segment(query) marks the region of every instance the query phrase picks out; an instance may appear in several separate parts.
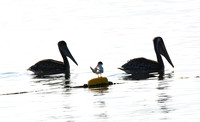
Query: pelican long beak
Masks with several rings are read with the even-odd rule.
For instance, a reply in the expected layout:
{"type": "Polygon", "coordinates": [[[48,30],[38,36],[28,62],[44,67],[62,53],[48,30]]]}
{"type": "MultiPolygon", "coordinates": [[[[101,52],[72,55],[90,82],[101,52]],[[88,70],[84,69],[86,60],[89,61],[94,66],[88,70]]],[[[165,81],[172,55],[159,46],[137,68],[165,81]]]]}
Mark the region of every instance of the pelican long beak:
{"type": "Polygon", "coordinates": [[[63,53],[64,55],[68,57],[77,65],[78,65],[78,64],[74,58],[73,57],[66,44],[63,48],[60,48],[60,49],[63,53]]]}
{"type": "Polygon", "coordinates": [[[78,64],[70,52],[68,48],[67,48],[66,52],[64,52],[67,57],[69,57],[78,67],[78,64]]]}
{"type": "Polygon", "coordinates": [[[160,54],[164,56],[169,63],[170,63],[173,68],[174,66],[169,56],[163,41],[162,42],[159,47],[160,54]]]}

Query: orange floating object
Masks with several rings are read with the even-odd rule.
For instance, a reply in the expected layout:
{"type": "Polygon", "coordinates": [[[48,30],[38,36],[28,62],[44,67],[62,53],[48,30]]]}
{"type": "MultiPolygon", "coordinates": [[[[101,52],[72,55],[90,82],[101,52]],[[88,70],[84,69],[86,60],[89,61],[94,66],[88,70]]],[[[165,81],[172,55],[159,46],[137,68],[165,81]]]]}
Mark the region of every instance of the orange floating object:
{"type": "Polygon", "coordinates": [[[105,77],[97,77],[99,78],[94,78],[88,81],[88,87],[104,87],[109,85],[108,79],[105,77]]]}

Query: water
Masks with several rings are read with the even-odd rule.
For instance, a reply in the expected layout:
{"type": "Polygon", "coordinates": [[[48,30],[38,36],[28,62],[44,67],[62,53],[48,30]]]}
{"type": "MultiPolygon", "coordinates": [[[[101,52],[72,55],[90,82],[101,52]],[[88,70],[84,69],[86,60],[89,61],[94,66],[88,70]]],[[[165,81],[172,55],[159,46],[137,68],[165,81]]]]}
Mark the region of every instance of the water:
{"type": "Polygon", "coordinates": [[[45,1],[39,1],[23,0],[19,1],[10,0],[6,1],[1,1],[0,8],[0,30],[1,34],[0,39],[0,53],[1,57],[0,66],[0,121],[7,121],[87,121],[157,121],[198,121],[200,108],[199,102],[200,90],[200,81],[199,77],[200,61],[200,40],[200,12],[199,1],[195,0],[174,1],[166,0],[135,1],[123,0],[83,0],[75,0],[71,1],[65,0],[55,1],[51,0],[45,1]],[[173,69],[164,58],[166,74],[162,80],[156,77],[140,80],[135,80],[127,79],[125,73],[117,69],[128,60],[137,57],[144,57],[156,60],[152,39],[157,36],[161,36],[164,39],[165,45],[175,67],[173,69]],[[42,78],[37,78],[30,72],[25,69],[40,60],[50,58],[58,60],[62,60],[58,50],[57,43],[60,40],[65,40],[72,54],[79,65],[77,66],[70,60],[71,76],[69,85],[65,83],[66,81],[63,74],[55,75],[42,78]],[[74,89],[65,88],[65,85],[73,86],[77,86],[85,84],[92,78],[97,76],[91,73],[89,67],[97,64],[100,60],[104,62],[105,76],[112,82],[122,84],[113,85],[103,89],[74,88],[74,89]]]}

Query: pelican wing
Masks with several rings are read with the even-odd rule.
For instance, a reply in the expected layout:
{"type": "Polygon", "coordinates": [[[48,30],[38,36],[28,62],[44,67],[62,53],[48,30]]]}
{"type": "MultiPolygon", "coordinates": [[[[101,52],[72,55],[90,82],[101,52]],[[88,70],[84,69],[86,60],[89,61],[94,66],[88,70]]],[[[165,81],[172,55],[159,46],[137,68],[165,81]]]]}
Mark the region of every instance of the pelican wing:
{"type": "Polygon", "coordinates": [[[159,70],[161,70],[161,66],[155,61],[144,58],[137,58],[133,59],[129,61],[123,65],[122,66],[120,69],[124,71],[129,74],[142,73],[148,73],[155,72],[159,70]]]}
{"type": "Polygon", "coordinates": [[[40,74],[53,74],[64,73],[65,69],[63,62],[58,61],[50,59],[46,59],[41,61],[40,61],[35,64],[36,65],[31,66],[28,70],[33,71],[36,75],[38,74],[42,75],[40,74]]]}

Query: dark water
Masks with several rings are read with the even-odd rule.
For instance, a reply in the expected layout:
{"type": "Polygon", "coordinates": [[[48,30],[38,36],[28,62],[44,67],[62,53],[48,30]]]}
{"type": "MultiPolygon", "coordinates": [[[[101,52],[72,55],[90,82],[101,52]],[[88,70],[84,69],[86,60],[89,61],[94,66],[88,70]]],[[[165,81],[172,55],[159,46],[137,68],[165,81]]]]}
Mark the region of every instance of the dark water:
{"type": "Polygon", "coordinates": [[[1,2],[0,6],[1,12],[0,27],[1,25],[0,48],[0,53],[1,57],[0,66],[0,121],[7,121],[88,121],[170,121],[198,121],[200,108],[199,102],[200,90],[200,55],[199,57],[200,49],[200,12],[199,1],[195,0],[175,1],[140,1],[118,0],[100,1],[96,0],[92,1],[87,0],[83,1],[78,0],[72,1],[16,1],[11,0],[1,2]],[[119,67],[130,59],[143,56],[147,58],[156,60],[155,54],[152,41],[155,36],[161,36],[164,40],[167,49],[175,68],[172,68],[164,58],[165,68],[165,74],[161,79],[158,75],[140,80],[131,79],[123,72],[116,68],[119,67]],[[34,76],[33,73],[25,70],[30,66],[40,60],[50,58],[58,60],[62,60],[58,50],[57,42],[65,39],[72,54],[79,65],[77,66],[70,60],[71,70],[71,76],[69,80],[65,79],[64,74],[55,75],[39,78],[34,76]],[[104,68],[105,72],[103,76],[107,77],[109,81],[121,84],[112,85],[107,88],[101,89],[75,88],[65,88],[66,85],[72,87],[86,84],[91,78],[98,77],[91,72],[89,66],[95,66],[100,59],[104,64],[104,68]]]}

